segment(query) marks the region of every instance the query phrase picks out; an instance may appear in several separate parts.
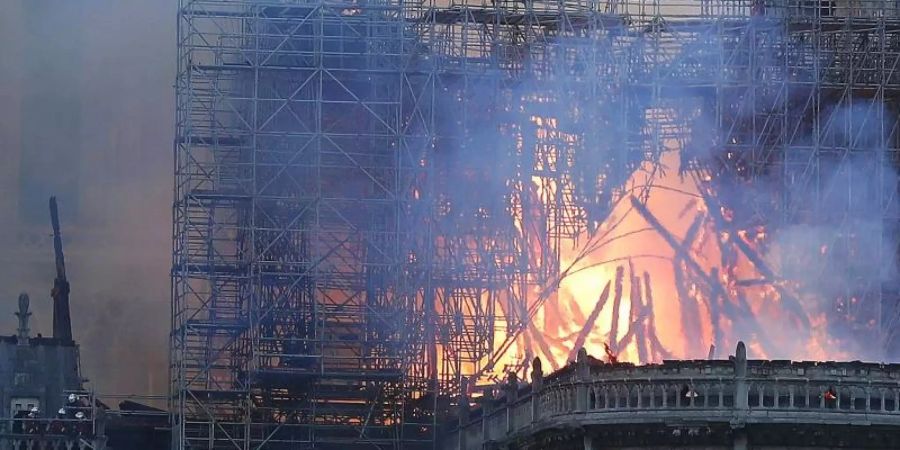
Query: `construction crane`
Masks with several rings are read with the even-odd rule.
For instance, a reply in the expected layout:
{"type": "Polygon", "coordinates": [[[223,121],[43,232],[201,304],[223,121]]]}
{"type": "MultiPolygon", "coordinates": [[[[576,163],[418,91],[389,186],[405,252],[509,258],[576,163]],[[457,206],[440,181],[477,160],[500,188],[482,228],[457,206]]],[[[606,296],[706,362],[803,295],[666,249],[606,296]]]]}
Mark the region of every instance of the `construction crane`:
{"type": "Polygon", "coordinates": [[[69,304],[69,300],[70,286],[66,276],[65,262],[62,245],[56,197],[50,197],[49,203],[51,216],[51,220],[54,238],[54,245],[56,272],[56,276],[51,293],[53,301],[53,337],[61,340],[65,342],[72,341],[72,331],[69,304]]]}

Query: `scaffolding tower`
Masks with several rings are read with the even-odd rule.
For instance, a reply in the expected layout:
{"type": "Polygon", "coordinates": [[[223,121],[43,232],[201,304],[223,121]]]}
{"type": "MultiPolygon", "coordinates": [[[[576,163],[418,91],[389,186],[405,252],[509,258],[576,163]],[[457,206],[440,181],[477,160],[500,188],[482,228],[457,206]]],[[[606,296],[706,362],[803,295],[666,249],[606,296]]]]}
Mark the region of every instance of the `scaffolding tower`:
{"type": "MultiPolygon", "coordinates": [[[[359,0],[180,0],[179,12],[171,356],[171,403],[174,449],[432,448],[441,421],[468,380],[488,378],[507,370],[521,371],[546,345],[535,332],[521,345],[535,312],[559,284],[561,244],[596,230],[618,200],[636,191],[624,183],[646,161],[658,161],[670,139],[683,143],[683,169],[702,178],[717,200],[742,213],[728,225],[744,231],[763,221],[772,227],[828,223],[844,231],[824,257],[862,274],[885,267],[896,258],[896,194],[889,168],[897,166],[897,66],[900,62],[900,17],[886,2],[843,2],[708,0],[678,2],[567,0],[359,0]],[[880,245],[859,248],[859,230],[877,234],[880,245]],[[841,173],[842,185],[823,178],[824,173],[841,173]],[[862,226],[853,217],[878,217],[862,226]]],[[[860,275],[860,284],[833,286],[835,307],[854,330],[870,333],[888,346],[895,338],[897,286],[884,286],[860,275]]]]}

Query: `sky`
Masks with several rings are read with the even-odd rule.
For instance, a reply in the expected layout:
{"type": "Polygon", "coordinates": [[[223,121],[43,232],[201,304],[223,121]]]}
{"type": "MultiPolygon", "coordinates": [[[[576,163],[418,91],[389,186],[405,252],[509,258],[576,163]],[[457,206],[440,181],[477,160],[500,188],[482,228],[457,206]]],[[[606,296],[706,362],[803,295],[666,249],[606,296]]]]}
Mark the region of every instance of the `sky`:
{"type": "Polygon", "coordinates": [[[23,291],[30,295],[33,312],[32,334],[50,335],[52,322],[50,292],[55,274],[47,197],[58,195],[71,299],[74,336],[80,345],[82,373],[100,393],[164,394],[167,388],[167,338],[169,327],[169,290],[174,102],[176,0],[4,0],[0,23],[0,247],[0,334],[14,334],[16,298],[23,291]]]}

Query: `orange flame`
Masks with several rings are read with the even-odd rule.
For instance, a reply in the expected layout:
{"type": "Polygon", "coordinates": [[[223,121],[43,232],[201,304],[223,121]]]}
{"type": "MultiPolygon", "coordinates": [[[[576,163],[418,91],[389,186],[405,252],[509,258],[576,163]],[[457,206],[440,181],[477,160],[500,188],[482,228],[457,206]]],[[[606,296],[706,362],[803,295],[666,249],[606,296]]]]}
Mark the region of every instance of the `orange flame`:
{"type": "MultiPolygon", "coordinates": [[[[569,273],[560,283],[556,301],[547,303],[539,312],[537,325],[557,365],[563,364],[574,352],[572,347],[580,331],[589,333],[583,345],[590,354],[614,354],[616,360],[643,363],[655,362],[665,357],[702,358],[712,343],[718,348],[730,348],[739,340],[745,340],[754,357],[830,358],[826,316],[805,308],[802,314],[809,323],[808,334],[800,343],[793,337],[796,331],[782,296],[789,286],[762,276],[747,256],[734,248],[737,239],[755,251],[768,238],[765,228],[716,232],[708,209],[696,180],[678,174],[679,155],[676,148],[662,154],[660,165],[668,170],[658,171],[648,162],[626,184],[633,191],[642,186],[649,186],[646,207],[677,240],[683,240],[695,220],[703,224],[686,250],[692,260],[703,269],[704,274],[690,273],[682,255],[668,243],[662,234],[631,208],[628,201],[620,201],[593,237],[586,233],[562,247],[561,268],[569,273]],[[588,313],[598,306],[597,295],[605,283],[616,279],[616,266],[628,266],[619,302],[606,301],[591,329],[583,330],[588,313]],[[647,283],[641,283],[638,272],[646,272],[647,283]],[[646,297],[651,293],[653,304],[649,311],[646,297]],[[773,345],[781,342],[798,342],[794,345],[773,345]]],[[[724,207],[718,212],[726,224],[733,220],[733,213],[724,207]]]]}
{"type": "MultiPolygon", "coordinates": [[[[670,141],[657,162],[645,162],[626,183],[606,221],[572,239],[564,239],[559,249],[561,277],[557,290],[535,309],[531,323],[518,335],[495,369],[503,369],[538,354],[556,368],[568,363],[581,345],[591,355],[606,355],[609,362],[651,363],[666,358],[705,358],[709,348],[731,348],[743,339],[754,358],[837,359],[847,356],[835,351],[838,342],[828,333],[828,316],[816,309],[816,299],[802,296],[795,281],[778,279],[771,269],[777,269],[778,249],[771,241],[766,226],[756,225],[749,229],[734,228],[735,213],[727,207],[707,203],[706,190],[713,177],[707,173],[679,174],[680,148],[670,141]],[[629,200],[633,195],[641,197],[643,205],[661,226],[662,231],[638,212],[629,200]],[[799,310],[791,305],[799,301],[799,310]]],[[[526,230],[529,222],[547,223],[555,219],[541,211],[530,211],[527,199],[521,199],[522,212],[513,213],[516,226],[529,242],[530,250],[543,261],[544,249],[526,230]]],[[[533,190],[519,186],[524,195],[533,195],[535,206],[551,204],[563,187],[555,178],[533,177],[533,190]]],[[[557,129],[556,119],[536,116],[530,118],[538,128],[536,137],[568,145],[576,142],[576,137],[557,129]]],[[[546,145],[544,159],[535,164],[542,170],[553,171],[565,161],[557,161],[551,144],[546,145]]],[[[541,297],[543,287],[531,287],[528,297],[541,297]]],[[[527,151],[521,138],[517,142],[520,151],[527,151]]],[[[822,245],[821,254],[829,250],[822,245]]]]}

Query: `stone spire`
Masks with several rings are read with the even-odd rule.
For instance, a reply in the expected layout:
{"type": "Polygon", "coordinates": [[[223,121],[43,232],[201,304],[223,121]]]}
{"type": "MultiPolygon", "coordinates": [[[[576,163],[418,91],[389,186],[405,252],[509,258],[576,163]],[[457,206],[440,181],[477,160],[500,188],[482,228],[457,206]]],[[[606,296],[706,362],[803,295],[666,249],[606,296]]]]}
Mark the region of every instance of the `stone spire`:
{"type": "Polygon", "coordinates": [[[27,345],[30,335],[29,320],[32,313],[29,312],[30,300],[28,294],[23,292],[18,296],[18,312],[14,313],[18,317],[19,324],[17,332],[18,340],[18,345],[27,345]]]}

